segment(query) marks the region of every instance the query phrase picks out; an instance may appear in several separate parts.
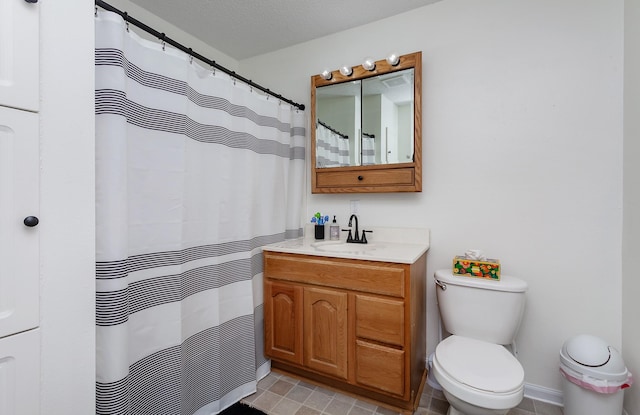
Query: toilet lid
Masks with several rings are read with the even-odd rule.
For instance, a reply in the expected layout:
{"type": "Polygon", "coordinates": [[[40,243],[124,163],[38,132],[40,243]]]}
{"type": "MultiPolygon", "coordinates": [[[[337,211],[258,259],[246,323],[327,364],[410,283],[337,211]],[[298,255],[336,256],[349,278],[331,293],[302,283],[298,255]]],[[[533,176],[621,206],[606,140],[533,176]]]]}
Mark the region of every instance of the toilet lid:
{"type": "Polygon", "coordinates": [[[476,389],[496,393],[502,393],[514,391],[522,386],[524,381],[524,372],[522,367],[515,357],[503,346],[474,339],[453,335],[438,344],[435,355],[441,368],[448,373],[450,378],[476,389]]]}

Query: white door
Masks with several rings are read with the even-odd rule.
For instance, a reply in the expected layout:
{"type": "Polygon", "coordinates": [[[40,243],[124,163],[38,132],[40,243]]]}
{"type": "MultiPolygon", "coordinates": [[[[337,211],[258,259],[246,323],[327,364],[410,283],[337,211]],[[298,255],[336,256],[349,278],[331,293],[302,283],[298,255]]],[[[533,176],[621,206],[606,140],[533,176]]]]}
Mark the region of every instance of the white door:
{"type": "Polygon", "coordinates": [[[0,339],[0,415],[33,415],[39,413],[40,353],[39,347],[40,343],[40,336],[39,329],[34,329],[29,331],[0,339]]]}
{"type": "Polygon", "coordinates": [[[39,213],[39,141],[38,114],[29,112],[0,107],[0,338],[39,326],[39,227],[34,225],[39,213]]]}
{"type": "Polygon", "coordinates": [[[0,0],[0,105],[34,111],[38,111],[39,95],[39,2],[31,3],[24,0],[0,0]]]}

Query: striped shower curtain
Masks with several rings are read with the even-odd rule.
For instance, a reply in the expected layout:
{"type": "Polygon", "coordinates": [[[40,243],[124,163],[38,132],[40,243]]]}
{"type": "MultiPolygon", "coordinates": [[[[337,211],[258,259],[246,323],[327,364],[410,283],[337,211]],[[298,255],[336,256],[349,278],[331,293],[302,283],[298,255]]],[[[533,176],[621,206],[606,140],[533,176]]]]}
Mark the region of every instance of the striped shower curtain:
{"type": "Polygon", "coordinates": [[[376,164],[375,137],[369,134],[362,134],[362,165],[371,165],[376,164]]]}
{"type": "Polygon", "coordinates": [[[349,159],[349,143],[348,138],[342,137],[335,132],[326,127],[320,123],[317,123],[316,132],[316,167],[331,167],[348,166],[350,162],[349,159]]]}
{"type": "Polygon", "coordinates": [[[304,186],[305,113],[273,98],[266,98],[222,73],[201,67],[182,53],[142,39],[128,30],[119,15],[99,11],[96,20],[96,288],[96,414],[167,415],[215,414],[256,390],[256,382],[271,369],[263,354],[262,272],[261,245],[301,235],[300,210],[304,186]]]}

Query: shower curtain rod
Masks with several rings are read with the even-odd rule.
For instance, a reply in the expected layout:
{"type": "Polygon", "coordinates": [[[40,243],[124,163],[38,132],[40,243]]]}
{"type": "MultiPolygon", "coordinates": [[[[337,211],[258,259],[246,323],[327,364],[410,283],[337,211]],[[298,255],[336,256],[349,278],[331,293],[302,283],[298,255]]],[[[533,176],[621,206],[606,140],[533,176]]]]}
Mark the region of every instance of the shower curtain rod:
{"type": "Polygon", "coordinates": [[[326,128],[337,135],[342,138],[347,139],[349,138],[348,135],[342,133],[333,128],[327,124],[318,119],[317,121],[319,125],[320,125],[326,128]]]}
{"type": "Polygon", "coordinates": [[[301,110],[305,110],[305,105],[297,103],[282,96],[238,74],[234,71],[228,69],[198,53],[187,47],[168,37],[164,34],[154,29],[134,18],[128,15],[128,13],[120,10],[102,0],[95,0],[95,5],[104,9],[118,14],[127,22],[154,36],[163,42],[170,45],[207,64],[246,84],[278,99],[294,106],[301,110]]]}

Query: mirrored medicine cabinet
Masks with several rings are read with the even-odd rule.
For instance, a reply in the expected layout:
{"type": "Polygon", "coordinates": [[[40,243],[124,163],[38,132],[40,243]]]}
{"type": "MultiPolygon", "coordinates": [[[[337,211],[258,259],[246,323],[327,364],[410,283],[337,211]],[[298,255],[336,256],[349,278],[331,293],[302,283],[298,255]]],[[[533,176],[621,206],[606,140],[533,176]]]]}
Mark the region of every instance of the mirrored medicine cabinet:
{"type": "Polygon", "coordinates": [[[346,76],[338,70],[331,72],[331,76],[314,75],[311,80],[311,155],[312,193],[357,193],[418,192],[422,190],[421,164],[422,146],[421,79],[422,75],[421,52],[399,56],[397,64],[393,65],[385,60],[376,61],[374,69],[368,70],[361,66],[351,68],[352,73],[346,76]]]}

